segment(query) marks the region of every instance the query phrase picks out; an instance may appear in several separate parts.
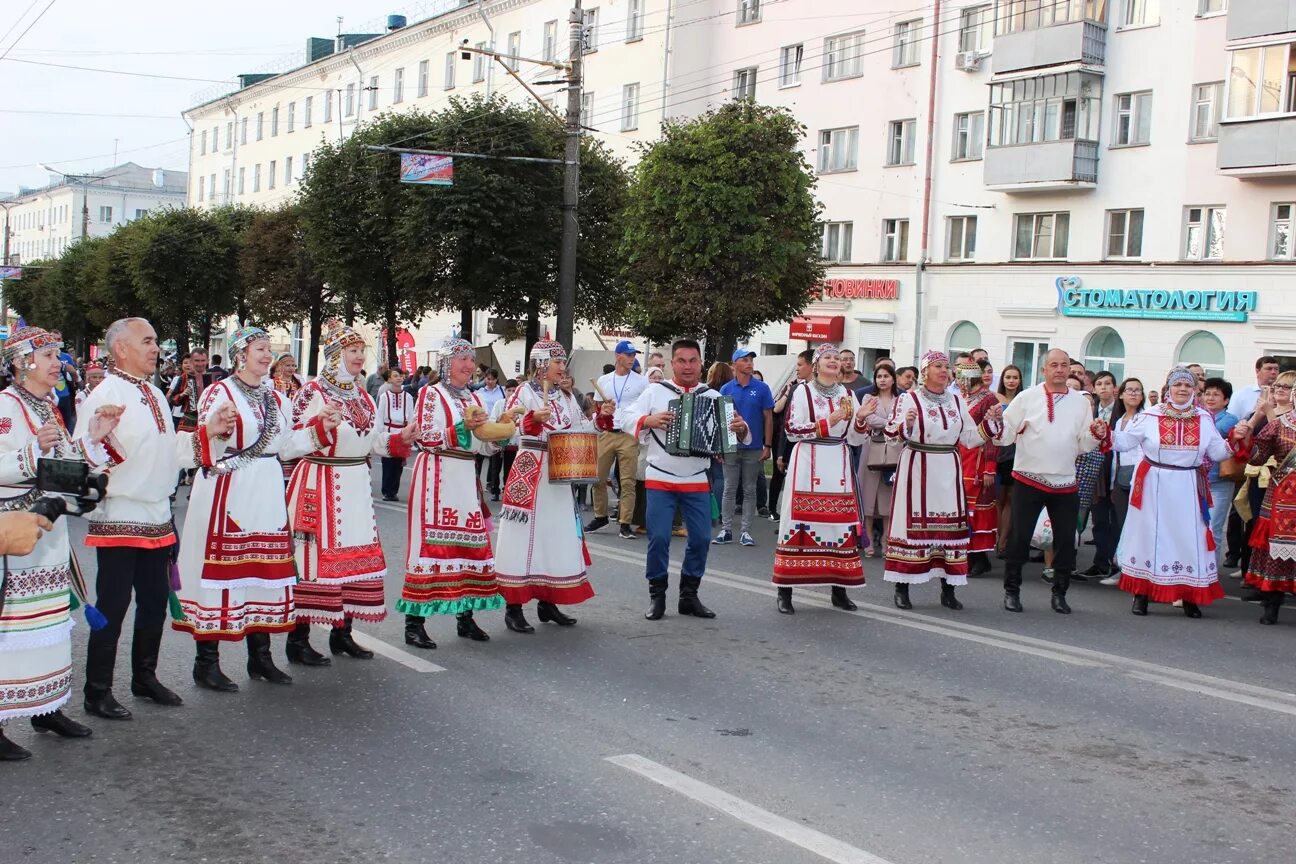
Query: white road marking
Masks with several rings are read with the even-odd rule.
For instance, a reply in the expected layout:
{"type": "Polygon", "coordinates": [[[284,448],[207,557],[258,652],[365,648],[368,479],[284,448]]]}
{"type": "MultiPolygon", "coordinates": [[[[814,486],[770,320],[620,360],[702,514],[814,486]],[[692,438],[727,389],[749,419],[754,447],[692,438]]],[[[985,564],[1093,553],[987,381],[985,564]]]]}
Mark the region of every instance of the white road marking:
{"type": "Polygon", "coordinates": [[[635,754],[626,754],[606,757],[606,761],[628,770],[697,802],[715,809],[744,823],[837,864],[891,864],[886,860],[823,833],[771,812],[722,790],[635,754]]]}
{"type": "Polygon", "coordinates": [[[360,632],[353,627],[352,634],[358,644],[364,647],[417,672],[426,673],[445,672],[446,668],[422,659],[389,644],[372,635],[360,632]]]}
{"type": "MultiPolygon", "coordinates": [[[[944,620],[917,612],[903,612],[879,605],[856,601],[859,611],[836,610],[825,595],[812,591],[800,591],[798,605],[807,605],[1014,651],[1073,665],[1110,669],[1137,679],[1296,717],[1296,694],[1256,686],[1249,684],[1089,649],[961,622],[944,620]]],[[[772,595],[772,583],[735,573],[708,568],[706,582],[767,597],[772,595]]],[[[591,541],[588,545],[591,553],[626,563],[643,564],[644,556],[591,541]]],[[[672,567],[678,570],[678,562],[672,561],[672,567]]]]}

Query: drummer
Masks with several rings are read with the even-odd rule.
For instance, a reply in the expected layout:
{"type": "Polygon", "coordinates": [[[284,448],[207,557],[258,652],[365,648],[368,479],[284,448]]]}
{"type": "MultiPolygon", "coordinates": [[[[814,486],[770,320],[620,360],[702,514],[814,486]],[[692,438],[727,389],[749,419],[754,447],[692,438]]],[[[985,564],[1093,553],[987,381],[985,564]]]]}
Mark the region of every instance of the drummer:
{"type": "Polygon", "coordinates": [[[519,449],[505,482],[496,559],[496,579],[506,603],[505,625],[515,633],[535,633],[523,612],[523,604],[536,599],[538,621],[563,626],[576,625],[576,619],[563,613],[558,606],[579,604],[595,595],[585,572],[590,559],[584,545],[570,483],[573,479],[588,482],[593,477],[579,475],[581,470],[592,474],[593,463],[582,469],[574,465],[555,466],[550,460],[560,452],[558,442],[567,436],[584,436],[575,447],[561,447],[561,453],[576,452],[580,461],[593,461],[594,431],[574,396],[563,391],[559,385],[566,371],[566,353],[561,343],[547,340],[537,342],[530,353],[530,378],[519,386],[508,401],[506,411],[521,417],[519,449]],[[551,482],[564,474],[564,481],[551,482]]]}

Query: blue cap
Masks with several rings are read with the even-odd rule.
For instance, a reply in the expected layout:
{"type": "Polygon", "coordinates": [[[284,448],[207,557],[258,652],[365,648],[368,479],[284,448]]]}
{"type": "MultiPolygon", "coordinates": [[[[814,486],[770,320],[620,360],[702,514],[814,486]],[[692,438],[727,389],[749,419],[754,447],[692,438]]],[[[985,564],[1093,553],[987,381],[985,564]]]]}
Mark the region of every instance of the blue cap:
{"type": "Polygon", "coordinates": [[[732,354],[731,362],[736,362],[741,359],[749,357],[756,357],[757,353],[748,349],[738,349],[732,354]]]}
{"type": "Polygon", "coordinates": [[[635,348],[630,340],[621,340],[616,345],[614,349],[614,353],[619,354],[637,354],[642,352],[635,348]]]}

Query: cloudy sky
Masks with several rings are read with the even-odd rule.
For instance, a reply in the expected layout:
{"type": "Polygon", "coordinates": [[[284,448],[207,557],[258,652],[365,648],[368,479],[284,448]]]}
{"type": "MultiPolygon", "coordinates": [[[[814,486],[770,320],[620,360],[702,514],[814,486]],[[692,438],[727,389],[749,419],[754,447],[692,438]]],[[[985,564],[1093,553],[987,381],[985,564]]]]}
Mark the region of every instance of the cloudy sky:
{"type": "Polygon", "coordinates": [[[187,170],[188,129],[179,112],[233,87],[238,73],[301,65],[308,36],[332,37],[338,31],[337,17],[342,15],[344,32],[379,32],[388,13],[408,14],[411,22],[428,16],[449,0],[378,0],[172,0],[0,0],[0,135],[0,194],[47,183],[49,175],[38,162],[69,172],[92,172],[118,162],[133,161],[144,166],[187,170]]]}

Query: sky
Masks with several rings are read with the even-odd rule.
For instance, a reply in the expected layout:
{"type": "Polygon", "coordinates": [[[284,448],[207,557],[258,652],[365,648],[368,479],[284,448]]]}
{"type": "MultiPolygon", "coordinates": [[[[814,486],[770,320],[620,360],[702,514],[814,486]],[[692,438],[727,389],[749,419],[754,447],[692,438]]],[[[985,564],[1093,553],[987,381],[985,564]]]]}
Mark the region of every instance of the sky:
{"type": "Polygon", "coordinates": [[[70,173],[87,173],[129,160],[150,168],[188,170],[188,127],[179,114],[187,108],[237,87],[237,74],[303,64],[307,36],[333,37],[338,31],[337,16],[343,16],[342,32],[381,32],[388,13],[406,14],[411,23],[427,17],[447,0],[368,2],[361,0],[178,0],[0,0],[0,115],[0,194],[16,192],[19,186],[43,186],[51,179],[39,162],[70,173]]]}

